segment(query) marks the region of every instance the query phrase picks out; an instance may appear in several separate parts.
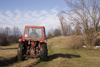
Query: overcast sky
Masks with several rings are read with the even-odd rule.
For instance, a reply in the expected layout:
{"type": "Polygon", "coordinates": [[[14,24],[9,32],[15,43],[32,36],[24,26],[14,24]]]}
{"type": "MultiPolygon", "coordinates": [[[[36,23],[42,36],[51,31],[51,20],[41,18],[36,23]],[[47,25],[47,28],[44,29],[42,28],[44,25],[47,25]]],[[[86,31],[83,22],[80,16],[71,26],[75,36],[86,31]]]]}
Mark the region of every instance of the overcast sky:
{"type": "Polygon", "coordinates": [[[9,26],[11,28],[14,26],[18,26],[23,33],[24,26],[27,25],[38,26],[36,25],[41,26],[45,26],[47,31],[52,28],[56,28],[60,26],[59,20],[57,16],[57,13],[63,9],[66,9],[66,4],[64,0],[0,0],[0,27],[4,27],[9,26]]]}

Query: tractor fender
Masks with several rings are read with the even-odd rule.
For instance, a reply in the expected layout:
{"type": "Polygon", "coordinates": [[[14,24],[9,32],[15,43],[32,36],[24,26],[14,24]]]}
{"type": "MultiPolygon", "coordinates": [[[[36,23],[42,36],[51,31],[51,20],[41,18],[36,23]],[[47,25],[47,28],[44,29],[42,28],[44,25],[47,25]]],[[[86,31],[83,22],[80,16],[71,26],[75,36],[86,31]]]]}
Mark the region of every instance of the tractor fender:
{"type": "Polygon", "coordinates": [[[41,49],[41,45],[44,44],[48,44],[45,42],[40,42],[38,46],[39,48],[40,49],[41,49]]]}
{"type": "Polygon", "coordinates": [[[45,42],[46,44],[46,40],[42,39],[41,38],[40,43],[45,42]]]}
{"type": "Polygon", "coordinates": [[[20,42],[24,42],[26,40],[22,39],[17,40],[20,42]]]}

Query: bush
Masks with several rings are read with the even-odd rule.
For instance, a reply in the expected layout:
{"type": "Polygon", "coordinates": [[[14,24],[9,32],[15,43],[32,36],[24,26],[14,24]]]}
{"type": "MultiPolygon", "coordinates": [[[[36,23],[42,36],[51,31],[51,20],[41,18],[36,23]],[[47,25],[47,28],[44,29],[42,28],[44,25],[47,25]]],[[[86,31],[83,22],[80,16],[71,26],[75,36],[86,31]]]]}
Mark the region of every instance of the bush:
{"type": "Polygon", "coordinates": [[[84,42],[87,47],[94,47],[95,45],[95,43],[96,45],[99,40],[98,37],[99,36],[98,32],[93,32],[95,33],[91,32],[88,32],[88,34],[84,34],[83,36],[84,38],[84,42]]]}
{"type": "Polygon", "coordinates": [[[100,38],[97,38],[94,43],[95,46],[100,46],[100,38]]]}
{"type": "Polygon", "coordinates": [[[71,41],[69,46],[68,44],[68,48],[71,48],[76,49],[81,48],[84,44],[84,38],[83,37],[78,35],[79,36],[75,36],[75,35],[71,37],[71,41]]]}

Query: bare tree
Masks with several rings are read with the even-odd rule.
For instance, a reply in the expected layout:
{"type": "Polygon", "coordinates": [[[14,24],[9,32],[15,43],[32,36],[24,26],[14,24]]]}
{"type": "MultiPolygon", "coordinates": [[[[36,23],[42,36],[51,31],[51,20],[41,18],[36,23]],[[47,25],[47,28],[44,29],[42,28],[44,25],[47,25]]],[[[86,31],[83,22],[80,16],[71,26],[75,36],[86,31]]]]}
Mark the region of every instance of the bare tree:
{"type": "Polygon", "coordinates": [[[68,23],[64,15],[65,15],[63,10],[58,13],[58,17],[60,22],[62,34],[64,36],[72,34],[71,33],[71,24],[68,23]]]}
{"type": "Polygon", "coordinates": [[[53,28],[49,30],[47,36],[48,39],[53,37],[53,28]]]}
{"type": "Polygon", "coordinates": [[[11,29],[7,26],[6,28],[5,26],[4,34],[8,37],[11,33],[11,29]]]}
{"type": "Polygon", "coordinates": [[[74,29],[75,31],[76,36],[77,35],[81,35],[82,33],[80,26],[77,24],[76,24],[74,29]]]}
{"type": "Polygon", "coordinates": [[[19,28],[14,26],[12,30],[12,31],[14,38],[15,41],[18,42],[18,38],[22,36],[21,32],[20,32],[19,28]]]}
{"type": "Polygon", "coordinates": [[[8,26],[4,28],[0,27],[0,45],[5,46],[3,45],[8,45],[10,43],[14,43],[18,42],[18,40],[22,35],[19,28],[14,26],[12,30],[11,31],[10,26],[9,28],[8,26]]]}
{"type": "Polygon", "coordinates": [[[53,31],[54,36],[61,36],[61,30],[58,28],[54,29],[54,33],[53,31]]]}
{"type": "Polygon", "coordinates": [[[47,37],[48,39],[53,37],[52,33],[48,32],[47,37]]]}
{"type": "Polygon", "coordinates": [[[8,44],[8,42],[10,39],[9,38],[11,31],[11,30],[8,26],[4,28],[1,27],[0,30],[0,45],[4,45],[8,44]]]}
{"type": "Polygon", "coordinates": [[[81,28],[82,29],[83,29],[86,34],[87,32],[87,30],[91,28],[93,28],[94,31],[97,32],[98,27],[100,20],[100,5],[99,7],[100,0],[79,0],[75,1],[75,0],[74,1],[70,0],[69,2],[69,0],[65,0],[67,4],[70,8],[72,11],[69,13],[65,13],[68,15],[69,15],[70,18],[68,19],[74,24],[78,24],[81,28]]]}
{"type": "Polygon", "coordinates": [[[71,29],[72,31],[71,25],[70,25],[66,23],[65,34],[67,36],[69,36],[71,33],[71,29]]]}
{"type": "Polygon", "coordinates": [[[63,12],[64,14],[68,14],[66,15],[70,18],[68,18],[69,22],[70,22],[74,25],[78,25],[81,29],[86,35],[88,37],[90,36],[91,38],[90,39],[92,39],[90,42],[88,41],[89,39],[90,38],[87,38],[88,44],[93,43],[91,42],[95,39],[93,38],[96,37],[96,32],[97,34],[98,27],[100,23],[100,7],[99,3],[100,5],[100,0],[76,0],[78,1],[74,0],[65,0],[67,5],[71,10],[70,12],[63,12]],[[94,35],[95,33],[95,37],[94,35]]]}
{"type": "Polygon", "coordinates": [[[71,30],[71,35],[82,35],[82,32],[79,26],[75,26],[75,28],[71,30]]]}
{"type": "Polygon", "coordinates": [[[4,30],[1,26],[0,28],[0,33],[3,33],[4,31],[4,30]]]}
{"type": "Polygon", "coordinates": [[[63,14],[63,11],[60,11],[58,14],[58,16],[60,23],[62,31],[62,35],[65,36],[66,34],[66,30],[65,32],[66,28],[66,22],[62,14],[63,14]]]}
{"type": "Polygon", "coordinates": [[[4,37],[5,37],[3,33],[4,33],[4,30],[1,26],[0,28],[0,44],[1,46],[4,42],[4,37]]]}
{"type": "Polygon", "coordinates": [[[76,33],[74,29],[72,29],[71,32],[70,36],[71,35],[76,35],[76,33]]]}

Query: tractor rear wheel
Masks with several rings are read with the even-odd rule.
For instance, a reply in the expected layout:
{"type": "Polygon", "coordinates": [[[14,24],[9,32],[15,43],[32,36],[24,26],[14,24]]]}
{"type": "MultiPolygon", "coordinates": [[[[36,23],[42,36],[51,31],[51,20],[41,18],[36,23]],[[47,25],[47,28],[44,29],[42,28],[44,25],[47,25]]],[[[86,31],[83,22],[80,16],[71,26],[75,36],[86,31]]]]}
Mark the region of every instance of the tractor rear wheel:
{"type": "Polygon", "coordinates": [[[17,57],[18,61],[21,61],[25,59],[24,55],[23,57],[24,53],[24,44],[23,43],[19,43],[18,49],[17,52],[17,57]]]}
{"type": "Polygon", "coordinates": [[[41,60],[46,61],[47,59],[48,49],[47,48],[47,44],[41,44],[40,54],[40,58],[41,60]]]}

